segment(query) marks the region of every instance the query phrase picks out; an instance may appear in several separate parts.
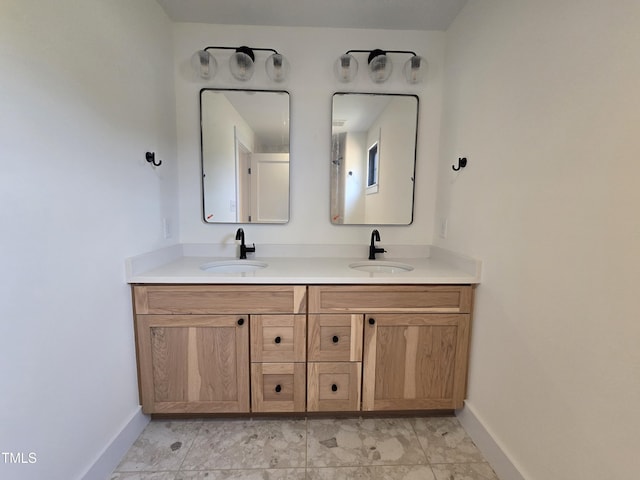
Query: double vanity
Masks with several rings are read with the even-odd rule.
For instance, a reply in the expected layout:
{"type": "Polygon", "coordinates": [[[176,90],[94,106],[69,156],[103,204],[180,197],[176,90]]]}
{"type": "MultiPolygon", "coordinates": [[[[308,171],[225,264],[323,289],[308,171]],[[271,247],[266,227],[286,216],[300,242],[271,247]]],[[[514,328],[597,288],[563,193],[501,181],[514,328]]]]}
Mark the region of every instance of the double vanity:
{"type": "Polygon", "coordinates": [[[237,414],[279,412],[353,412],[447,410],[462,408],[465,393],[474,288],[479,281],[479,262],[435,247],[393,247],[383,260],[368,260],[363,246],[321,247],[261,246],[258,257],[236,260],[221,248],[203,245],[179,245],[127,260],[128,282],[132,285],[140,393],[143,412],[150,414],[237,414]]]}
{"type": "MultiPolygon", "coordinates": [[[[474,287],[479,281],[479,262],[432,246],[376,246],[381,239],[378,230],[372,230],[370,246],[304,245],[247,245],[242,227],[235,235],[238,245],[178,245],[127,260],[127,273],[133,292],[139,387],[143,412],[150,414],[240,414],[452,410],[462,407],[465,394],[474,287]]],[[[273,91],[203,88],[200,93],[203,222],[210,224],[280,224],[289,222],[290,148],[289,94],[285,91],[273,91]],[[269,112],[270,122],[264,122],[264,112],[269,112]]],[[[417,95],[336,92],[332,98],[331,155],[329,159],[330,219],[333,225],[410,225],[413,220],[419,99],[417,95]]]]}

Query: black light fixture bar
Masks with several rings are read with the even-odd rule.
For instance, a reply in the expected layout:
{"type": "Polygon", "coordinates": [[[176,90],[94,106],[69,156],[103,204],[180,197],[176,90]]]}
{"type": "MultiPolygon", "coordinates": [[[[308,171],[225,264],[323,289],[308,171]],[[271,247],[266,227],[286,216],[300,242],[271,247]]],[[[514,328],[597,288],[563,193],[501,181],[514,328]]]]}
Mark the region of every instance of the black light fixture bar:
{"type": "Polygon", "coordinates": [[[394,53],[405,54],[409,54],[413,56],[418,56],[414,51],[400,50],[384,50],[380,49],[368,50],[357,50],[348,50],[345,54],[358,53],[368,53],[370,54],[369,58],[369,62],[376,56],[380,54],[394,53]]]}
{"type": "Polygon", "coordinates": [[[269,51],[275,54],[279,54],[275,49],[269,48],[260,48],[243,46],[237,47],[215,46],[207,46],[202,50],[206,51],[214,49],[239,51],[240,52],[245,53],[251,57],[255,61],[255,57],[252,51],[269,51]]]}

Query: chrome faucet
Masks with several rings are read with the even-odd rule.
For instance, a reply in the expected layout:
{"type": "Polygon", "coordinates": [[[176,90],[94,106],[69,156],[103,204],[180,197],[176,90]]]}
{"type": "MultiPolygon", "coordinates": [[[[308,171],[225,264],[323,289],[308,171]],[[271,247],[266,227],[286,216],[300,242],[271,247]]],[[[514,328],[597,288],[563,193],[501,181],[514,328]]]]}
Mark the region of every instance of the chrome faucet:
{"type": "Polygon", "coordinates": [[[387,251],[383,248],[377,248],[375,245],[375,241],[380,241],[380,235],[378,230],[374,229],[371,234],[371,241],[369,251],[369,255],[368,260],[376,260],[376,253],[384,253],[387,251]]]}
{"type": "Polygon", "coordinates": [[[256,248],[255,247],[255,242],[252,247],[247,247],[245,244],[245,237],[244,232],[242,228],[238,228],[235,239],[241,241],[239,259],[245,259],[247,258],[246,254],[249,253],[255,252],[256,248]]]}

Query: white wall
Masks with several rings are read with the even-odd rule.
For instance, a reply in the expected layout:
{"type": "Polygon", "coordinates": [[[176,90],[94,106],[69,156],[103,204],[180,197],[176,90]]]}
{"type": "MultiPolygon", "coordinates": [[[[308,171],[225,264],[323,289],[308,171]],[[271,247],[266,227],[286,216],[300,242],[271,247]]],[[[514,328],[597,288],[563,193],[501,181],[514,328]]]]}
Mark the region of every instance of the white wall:
{"type": "Polygon", "coordinates": [[[68,0],[57,2],[30,0],[3,0],[0,4],[0,193],[2,287],[0,291],[0,451],[36,453],[36,464],[9,465],[0,459],[0,477],[15,479],[79,479],[138,410],[137,387],[130,293],[124,277],[124,258],[177,241],[162,239],[162,218],[168,218],[176,230],[178,225],[172,44],[170,24],[160,7],[152,0],[68,0]],[[155,151],[163,166],[154,170],[143,158],[146,150],[155,151]]]}
{"type": "Polygon", "coordinates": [[[176,73],[176,94],[178,125],[178,153],[180,169],[180,238],[181,242],[228,243],[233,241],[236,225],[207,225],[202,222],[201,208],[198,94],[204,86],[241,88],[244,84],[232,81],[226,60],[219,60],[218,75],[208,83],[196,82],[189,68],[190,57],[197,50],[209,45],[232,46],[244,45],[273,48],[284,54],[291,63],[290,78],[284,85],[268,82],[262,64],[265,57],[258,57],[254,78],[246,84],[247,88],[287,89],[291,95],[291,215],[288,225],[245,225],[247,241],[256,243],[258,256],[261,243],[303,243],[368,244],[371,227],[349,226],[334,226],[330,223],[329,198],[332,93],[339,91],[419,93],[420,105],[416,203],[414,222],[410,227],[381,227],[382,244],[427,244],[432,236],[435,196],[442,83],[442,62],[444,33],[407,31],[234,26],[178,23],[174,25],[176,73]],[[339,83],[333,76],[333,64],[337,57],[349,49],[375,49],[415,50],[429,61],[428,79],[420,86],[410,86],[402,79],[401,72],[405,57],[400,57],[396,62],[392,79],[382,86],[373,84],[366,74],[366,55],[359,59],[361,70],[356,83],[347,85],[339,83]]]}
{"type": "Polygon", "coordinates": [[[528,479],[551,480],[636,479],[640,470],[640,414],[640,326],[637,309],[637,281],[640,274],[640,221],[638,216],[640,167],[636,152],[640,151],[640,3],[636,1],[537,1],[471,0],[447,33],[445,91],[437,216],[448,219],[448,238],[434,243],[483,259],[483,278],[477,294],[467,408],[471,408],[528,479]],[[450,169],[460,156],[468,157],[470,166],[456,174],[450,169]]]}

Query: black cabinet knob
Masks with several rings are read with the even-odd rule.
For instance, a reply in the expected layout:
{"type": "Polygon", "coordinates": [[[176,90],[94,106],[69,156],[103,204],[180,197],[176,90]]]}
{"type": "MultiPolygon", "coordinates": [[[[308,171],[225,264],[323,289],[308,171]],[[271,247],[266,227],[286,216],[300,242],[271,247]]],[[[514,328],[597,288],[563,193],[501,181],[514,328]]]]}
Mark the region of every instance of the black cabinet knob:
{"type": "Polygon", "coordinates": [[[276,393],[280,393],[282,389],[281,385],[276,385],[275,390],[276,393]]]}
{"type": "Polygon", "coordinates": [[[281,342],[281,338],[280,336],[276,336],[274,340],[276,344],[280,344],[281,342]]]}
{"type": "Polygon", "coordinates": [[[335,392],[338,390],[338,386],[336,384],[332,384],[331,389],[334,393],[335,392]]]}
{"type": "Polygon", "coordinates": [[[369,318],[368,322],[369,322],[370,325],[374,325],[375,323],[375,319],[373,318],[369,318]]]}
{"type": "Polygon", "coordinates": [[[241,326],[244,324],[245,320],[243,318],[239,318],[241,319],[238,319],[237,323],[240,327],[241,326]]]}
{"type": "Polygon", "coordinates": [[[334,335],[332,338],[333,343],[338,343],[339,341],[339,337],[334,335]]]}

